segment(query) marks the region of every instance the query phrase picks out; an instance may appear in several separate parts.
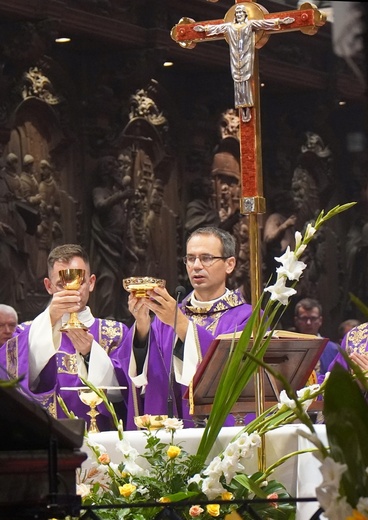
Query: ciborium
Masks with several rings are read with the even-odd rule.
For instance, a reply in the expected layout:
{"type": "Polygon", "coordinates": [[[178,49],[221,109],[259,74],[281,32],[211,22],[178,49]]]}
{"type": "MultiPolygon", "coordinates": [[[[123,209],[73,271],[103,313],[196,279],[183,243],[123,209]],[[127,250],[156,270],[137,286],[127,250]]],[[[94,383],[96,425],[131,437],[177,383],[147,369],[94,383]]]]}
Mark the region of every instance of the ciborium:
{"type": "Polygon", "coordinates": [[[123,280],[123,286],[125,290],[133,294],[137,298],[148,298],[147,291],[154,289],[156,287],[165,287],[166,283],[165,279],[160,279],[152,277],[131,277],[123,280]]]}
{"type": "MultiPolygon", "coordinates": [[[[84,280],[85,274],[85,270],[81,269],[65,269],[59,271],[59,275],[63,288],[67,290],[78,290],[81,286],[84,280]]],[[[77,329],[89,330],[78,318],[78,314],[74,312],[70,314],[69,321],[61,326],[60,331],[64,332],[68,332],[68,330],[77,329]]]]}

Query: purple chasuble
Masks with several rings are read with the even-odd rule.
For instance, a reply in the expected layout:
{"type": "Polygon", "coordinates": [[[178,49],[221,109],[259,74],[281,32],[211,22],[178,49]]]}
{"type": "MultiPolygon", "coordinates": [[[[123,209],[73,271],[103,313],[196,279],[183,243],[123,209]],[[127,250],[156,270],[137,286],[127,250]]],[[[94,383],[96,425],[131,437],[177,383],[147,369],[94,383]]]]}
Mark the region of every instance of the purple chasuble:
{"type": "MultiPolygon", "coordinates": [[[[341,345],[341,349],[345,351],[348,355],[354,352],[362,354],[368,352],[368,323],[363,323],[353,328],[347,332],[342,341],[341,345]]],[[[341,364],[344,368],[348,368],[347,364],[342,354],[338,353],[334,359],[328,367],[328,371],[331,371],[336,362],[337,363],[341,364]]]]}
{"type": "MultiPolygon", "coordinates": [[[[163,323],[155,317],[151,326],[149,341],[149,351],[147,381],[144,396],[141,396],[141,390],[130,383],[127,425],[127,430],[136,429],[134,422],[134,415],[152,414],[150,415],[168,414],[169,376],[170,371],[172,347],[174,336],[173,328],[163,323]]],[[[251,315],[252,309],[251,305],[247,304],[240,291],[236,290],[230,292],[225,296],[206,308],[199,308],[191,306],[191,294],[186,297],[180,306],[180,310],[194,323],[196,342],[202,359],[214,339],[220,334],[229,333],[242,330],[251,315]]],[[[183,419],[185,427],[193,427],[194,423],[190,415],[188,401],[181,398],[188,387],[175,382],[174,387],[175,396],[174,413],[177,417],[183,419]]],[[[118,357],[122,354],[124,358],[120,360],[125,369],[127,375],[130,356],[128,349],[118,352],[118,357]]],[[[133,342],[134,326],[129,333],[131,337],[130,341],[132,349],[133,342]]]]}
{"type": "MultiPolygon", "coordinates": [[[[58,350],[40,373],[36,389],[30,390],[29,379],[29,347],[28,342],[30,327],[28,324],[25,330],[10,340],[0,348],[0,378],[25,376],[20,384],[26,394],[37,401],[55,417],[60,418],[65,418],[65,414],[61,409],[57,401],[57,395],[61,396],[69,411],[73,412],[76,416],[83,419],[89,424],[90,419],[87,414],[89,407],[82,403],[76,391],[59,390],[63,387],[69,387],[84,386],[78,375],[76,353],[74,346],[66,334],[62,334],[61,344],[58,350]],[[4,375],[1,367],[5,368],[8,374],[4,375]]],[[[89,330],[95,340],[105,351],[109,356],[122,345],[123,340],[128,329],[124,324],[110,320],[95,319],[89,330]]],[[[98,408],[97,425],[101,431],[114,429],[110,415],[102,403],[98,408]]],[[[115,365],[116,375],[121,386],[128,386],[124,374],[115,365]]]]}

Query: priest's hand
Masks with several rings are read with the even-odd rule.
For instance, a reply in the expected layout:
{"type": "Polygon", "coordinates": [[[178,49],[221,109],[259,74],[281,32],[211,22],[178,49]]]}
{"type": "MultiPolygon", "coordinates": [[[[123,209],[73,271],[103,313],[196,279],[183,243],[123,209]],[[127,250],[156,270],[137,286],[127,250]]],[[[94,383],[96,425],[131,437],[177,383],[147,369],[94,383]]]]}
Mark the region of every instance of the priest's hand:
{"type": "Polygon", "coordinates": [[[144,341],[148,335],[150,327],[151,322],[149,314],[149,309],[144,303],[145,298],[136,298],[131,292],[128,299],[128,306],[129,310],[132,314],[136,320],[135,331],[138,341],[144,341]]]}
{"type": "Polygon", "coordinates": [[[368,355],[359,353],[357,352],[352,352],[349,357],[353,362],[357,364],[362,371],[367,372],[366,377],[368,377],[368,355]]]}
{"type": "Polygon", "coordinates": [[[94,338],[92,334],[87,331],[83,329],[69,329],[67,334],[73,344],[74,348],[78,352],[83,356],[85,356],[91,352],[92,343],[94,338]]]}
{"type": "MultiPolygon", "coordinates": [[[[143,304],[150,309],[162,322],[174,328],[174,324],[177,301],[168,292],[166,288],[156,287],[152,290],[147,292],[149,298],[143,304]]],[[[182,312],[178,311],[177,315],[176,332],[179,338],[184,342],[187,331],[189,320],[182,312]]]]}
{"type": "Polygon", "coordinates": [[[52,326],[54,326],[61,318],[65,313],[80,312],[81,297],[78,291],[74,290],[62,290],[53,294],[53,296],[49,308],[49,312],[52,326]]]}

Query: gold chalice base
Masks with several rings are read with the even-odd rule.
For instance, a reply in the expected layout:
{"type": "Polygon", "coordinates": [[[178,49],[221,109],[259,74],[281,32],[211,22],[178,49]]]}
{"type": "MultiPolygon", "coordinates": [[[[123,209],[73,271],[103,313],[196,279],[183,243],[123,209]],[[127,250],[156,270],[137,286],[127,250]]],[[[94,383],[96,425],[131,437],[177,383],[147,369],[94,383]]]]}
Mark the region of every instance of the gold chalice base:
{"type": "Polygon", "coordinates": [[[80,329],[88,331],[88,327],[78,320],[74,321],[73,320],[69,320],[69,321],[61,326],[60,329],[61,332],[67,332],[70,330],[80,329]]]}
{"type": "Polygon", "coordinates": [[[147,291],[154,289],[156,287],[165,287],[166,283],[166,280],[150,277],[131,277],[123,280],[123,286],[126,291],[130,292],[137,298],[148,298],[147,291]]]}

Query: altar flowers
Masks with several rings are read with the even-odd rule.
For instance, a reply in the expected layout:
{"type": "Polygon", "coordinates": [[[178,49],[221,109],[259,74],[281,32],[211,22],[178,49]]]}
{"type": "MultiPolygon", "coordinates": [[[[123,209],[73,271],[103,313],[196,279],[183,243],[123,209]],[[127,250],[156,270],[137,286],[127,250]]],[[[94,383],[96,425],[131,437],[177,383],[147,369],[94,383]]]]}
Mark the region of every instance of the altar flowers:
{"type": "MultiPolygon", "coordinates": [[[[189,455],[175,440],[175,433],[182,428],[182,421],[174,418],[163,419],[161,426],[157,427],[160,416],[151,417],[146,415],[143,419],[145,425],[146,445],[143,453],[138,453],[120,433],[116,445],[121,460],[119,464],[112,463],[104,447],[93,441],[93,434],[87,434],[86,442],[94,456],[92,468],[79,474],[78,491],[83,497],[83,508],[89,511],[88,506],[95,512],[98,507],[98,517],[102,519],[116,519],[138,520],[159,518],[166,511],[165,516],[174,516],[175,520],[199,517],[208,520],[213,517],[223,518],[232,511],[242,509],[243,502],[251,501],[256,497],[265,501],[252,505],[252,510],[269,518],[294,518],[294,505],[287,502],[276,504],[275,499],[287,499],[289,495],[283,485],[267,477],[266,473],[259,472],[249,475],[249,461],[256,457],[261,441],[260,435],[243,431],[227,446],[223,453],[217,456],[207,464],[202,464],[197,455],[189,455]],[[169,442],[163,442],[161,432],[169,432],[169,442]],[[152,422],[156,423],[155,429],[149,428],[152,422]]],[[[243,518],[254,518],[245,511],[241,513],[243,518]]]]}
{"type": "MultiPolygon", "coordinates": [[[[121,462],[114,465],[103,446],[94,443],[92,435],[87,435],[86,441],[95,457],[94,467],[79,478],[79,490],[83,497],[83,507],[90,513],[98,507],[98,517],[104,519],[150,520],[173,516],[177,519],[201,518],[207,520],[213,517],[224,518],[230,512],[236,510],[243,519],[263,518],[292,520],[295,516],[295,503],[281,483],[271,479],[275,469],[297,453],[291,453],[268,468],[261,468],[253,474],[249,469],[249,460],[257,456],[264,435],[271,430],[298,420],[308,425],[312,435],[315,429],[307,413],[309,404],[323,393],[328,379],[321,385],[312,385],[295,393],[288,382],[262,361],[272,337],[278,320],[286,308],[306,265],[301,259],[308,244],[327,220],[352,207],[355,202],[332,208],[328,213],[321,212],[314,223],[308,225],[304,234],[297,232],[295,236],[296,246],[294,252],[289,248],[278,259],[277,278],[274,284],[265,288],[237,342],[234,340],[221,376],[213,405],[196,454],[191,455],[175,442],[175,432],[182,427],[180,420],[169,418],[144,416],[140,418],[141,427],[146,428],[146,446],[143,453],[138,453],[124,438],[123,428],[111,410],[118,433],[117,448],[121,454],[121,462]],[[278,404],[262,413],[240,431],[222,453],[209,461],[209,455],[226,418],[230,413],[244,388],[262,365],[275,377],[281,379],[285,389],[278,404]],[[169,443],[161,441],[160,430],[165,430],[171,434],[169,443]]],[[[363,503],[351,505],[351,514],[362,514],[363,503]]],[[[333,482],[337,485],[344,469],[338,466],[333,482]]],[[[328,458],[328,449],[323,446],[318,446],[322,458],[328,458]]],[[[106,402],[105,393],[86,382],[106,402]]],[[[329,486],[323,493],[335,493],[329,486]]]]}

